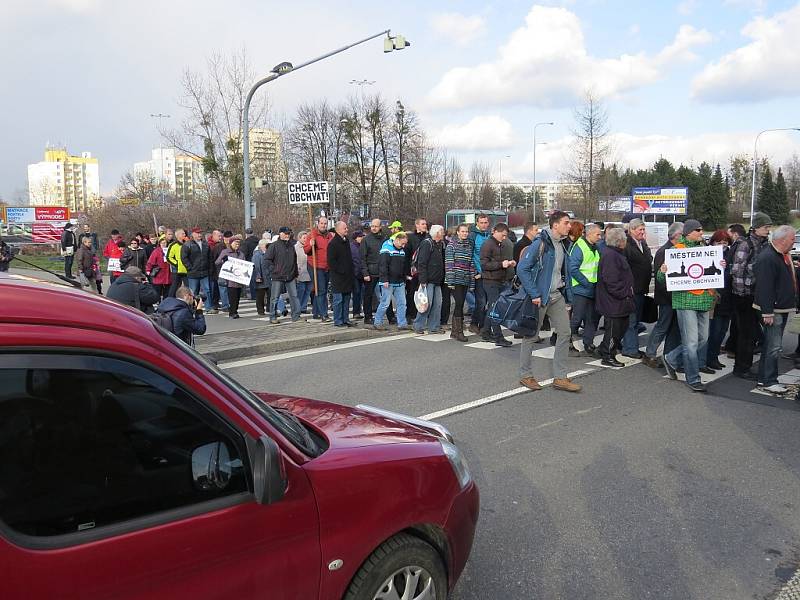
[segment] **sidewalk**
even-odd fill
[[[229,361],[254,356],[306,349],[338,342],[352,341],[380,337],[385,337],[401,333],[393,329],[385,332],[375,330],[362,324],[352,328],[338,328],[329,323],[307,323],[303,321],[292,323],[288,321],[277,326],[266,324],[250,328],[209,334],[194,337],[197,350],[216,361]]]

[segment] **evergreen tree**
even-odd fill
[[[781,168],[779,168],[777,173],[774,191],[774,212],[771,216],[775,224],[786,224],[790,222],[790,217],[787,187]]]
[[[706,201],[706,213],[707,221],[702,222],[705,228],[711,230],[715,230],[724,226],[727,218],[727,213],[729,201],[729,197],[726,184],[723,179],[720,165],[717,164],[710,181],[709,192]]]
[[[713,221],[712,209],[713,203],[712,181],[713,173],[711,166],[704,161],[699,167],[696,173],[696,181],[695,186],[696,190],[692,197],[693,198],[689,215],[701,222],[705,228],[708,228]]]
[[[675,169],[671,163],[666,159],[662,157],[654,164],[652,171],[652,185],[656,187],[672,187],[678,185],[678,177]]]
[[[774,221],[775,205],[775,190],[771,172],[769,166],[765,165],[762,172],[761,183],[758,193],[757,200],[757,211],[767,213]]]

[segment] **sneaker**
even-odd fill
[[[229,318],[234,319],[239,319],[240,317],[241,316],[237,313],[235,313],[229,316],[231,317]]]
[[[344,326],[349,328],[356,327],[356,324],[349,321],[344,323]]]
[[[332,321],[331,317],[327,316],[321,318],[321,322],[324,323],[328,323]]]
[[[725,368],[723,364],[718,361],[713,361],[709,363],[708,362],[707,367],[708,367],[715,370],[721,370]]]
[[[279,325],[279,320],[274,318],[271,318],[269,322],[270,325]]]
[[[418,335],[425,335],[426,333],[425,329],[421,330],[414,329],[414,333]]]
[[[414,329],[409,325],[400,325],[402,326],[398,326],[397,329],[399,331],[411,331]]]
[[[571,344],[568,350],[568,355],[571,357],[580,357],[582,354],[580,350],[575,346]]]
[[[646,356],[643,352],[639,351],[634,354],[631,354],[623,353],[622,356],[633,359],[642,359]]]
[[[666,355],[662,355],[661,360],[665,367],[668,376],[673,380],[677,380],[677,372],[674,366],[667,360]]]
[[[537,391],[542,389],[542,386],[538,383],[536,379],[532,377],[525,377],[520,380],[520,384],[528,388],[533,391]]]
[[[582,386],[571,381],[567,377],[562,379],[554,379],[553,386],[556,389],[576,393],[581,391]]]
[[[655,369],[659,368],[660,364],[659,359],[656,357],[645,356],[642,360],[643,364],[647,366]]]
[[[617,368],[621,368],[625,366],[625,364],[612,357],[613,358],[605,358],[601,360],[601,365],[609,367]]]
[[[699,368],[699,372],[705,374],[712,375],[716,374],[716,371],[706,366],[707,367]]]
[[[375,330],[382,331],[387,331],[388,327],[384,324],[377,324],[373,323],[371,327]]]
[[[207,311],[206,310],[206,314],[213,315],[215,314],[219,314],[219,310],[217,309],[211,309]]]
[[[788,388],[780,384],[775,384],[764,388],[764,390],[774,394],[783,394],[788,392]]]
[[[699,383],[687,384],[690,389],[694,392],[699,393],[706,393],[707,389],[705,385],[701,383],[697,382]]]
[[[512,342],[503,337],[497,338],[494,342],[496,346],[505,347],[509,347],[513,345]]]

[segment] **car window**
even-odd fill
[[[0,491],[0,519],[10,529],[29,536],[54,536],[84,531],[248,491],[248,483],[242,459],[241,441],[214,416],[175,384],[148,369],[116,359],[36,356],[17,356],[0,358]]]

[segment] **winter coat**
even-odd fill
[[[380,252],[379,273],[379,283],[387,282],[394,286],[404,285],[406,281],[406,277],[410,272],[406,260],[406,254],[404,249],[395,247],[393,239],[386,239],[383,244]]]
[[[447,245],[445,249],[445,279],[448,286],[452,287],[457,285],[466,286],[471,289],[474,289],[476,269],[472,260],[473,252],[473,246],[469,239],[462,241],[457,238],[453,238]]]
[[[160,301],[160,296],[153,286],[147,283],[142,283],[136,278],[126,273],[122,273],[112,284],[106,294],[106,297],[131,307],[136,308],[146,313],[152,313],[154,304]]]
[[[303,245],[296,241],[294,248],[297,258],[298,273],[297,282],[311,282],[311,276],[308,269],[308,257],[303,249]]]
[[[78,272],[84,275],[88,280],[94,280],[95,276],[94,269],[94,252],[91,247],[87,248],[82,243],[75,254],[75,262],[77,265]]]
[[[445,247],[443,241],[436,242],[429,238],[422,242],[417,253],[417,266],[418,280],[421,285],[426,285],[430,283],[437,285],[443,285],[445,280]]]
[[[219,271],[221,267],[216,265],[216,261],[222,252],[224,250],[228,247],[222,240],[212,245],[209,244],[210,259],[212,266],[209,270],[209,276],[212,281],[218,280]]]
[[[361,243],[355,242],[354,240],[350,240],[350,246],[352,259],[354,271],[354,277],[360,280],[364,276],[362,275],[363,269],[362,265],[361,248]],[[363,236],[362,241],[363,243]]]
[[[253,277],[252,281],[257,289],[270,289],[272,280],[271,266],[266,260],[265,253],[258,249],[253,253],[252,261],[254,264]]]
[[[77,249],[77,239],[73,231],[67,229],[62,232],[61,239],[61,246],[63,252],[72,246],[73,250]]]
[[[654,298],[657,305],[667,306],[671,306],[671,293],[666,290],[666,281],[656,276]],[[669,240],[658,249],[655,255],[653,265],[654,272],[657,274],[665,261],[665,253],[667,249],[673,248],[673,243]]]
[[[625,255],[629,263],[634,280],[634,292],[637,294],[648,294],[650,285],[652,277],[652,256],[646,241],[642,241],[642,250],[629,234],[625,251]]]
[[[245,256],[245,260],[251,261],[254,253],[258,246],[259,237],[254,235],[250,235],[242,242],[241,249]]]
[[[113,253],[118,249],[117,242],[112,239],[109,239],[103,250],[103,256],[107,258],[111,258],[116,257]]]
[[[521,255],[524,249],[528,247],[533,241],[524,234],[514,245],[513,258],[517,263],[519,263]]]
[[[123,252],[120,262],[121,267],[123,271],[130,266],[135,266],[144,272],[146,268],[147,260],[145,249],[141,248],[133,249],[128,246]]]
[[[88,237],[91,239],[91,248],[96,254],[99,250],[99,247],[97,235],[94,231],[89,233],[81,233],[78,237],[78,246],[81,247],[83,238]]]
[[[725,287],[721,289],[717,289],[718,297],[717,302],[714,308],[714,317],[733,317],[735,313],[734,295],[732,289],[732,283],[731,272],[734,254],[733,247],[725,249],[724,256],[726,262],[726,266],[724,270],[724,279]]]
[[[794,313],[798,306],[797,293],[797,285],[793,264],[790,258],[787,263],[784,255],[777,250],[771,242],[760,252],[754,266],[755,282],[753,307],[761,313],[762,317],[773,316],[777,313]]]
[[[146,266],[146,272],[149,276],[154,268],[158,266],[159,270],[154,278],[152,278],[152,283],[155,285],[169,285],[171,282],[171,272],[164,253],[166,251],[159,246],[155,248],[148,259]]]
[[[193,239],[184,243],[181,249],[181,259],[187,270],[187,277],[191,279],[200,279],[209,276],[212,264],[209,245],[204,241],[196,242]]]
[[[533,241],[526,252],[522,253],[521,260],[517,267],[517,274],[528,296],[533,299],[540,298],[543,306],[549,303],[556,259],[554,241],[550,234],[546,231],[542,231]],[[568,257],[565,255],[561,270],[561,274],[565,281],[568,274]]]
[[[410,271],[414,253],[419,249],[424,241],[430,239],[430,236],[428,232],[422,233],[415,232],[408,234],[407,246],[405,247],[406,259]]]
[[[219,267],[230,258],[234,258],[244,260],[244,254],[241,250],[235,251],[230,248],[225,248],[215,262],[215,266]],[[244,285],[234,281],[219,279],[219,284],[229,288],[241,288],[245,287]]]
[[[108,254],[103,254],[109,258],[117,258],[121,261],[124,251],[120,248],[115,245],[110,248],[107,247]],[[111,274],[118,276],[122,273],[121,269],[120,271],[111,271]]]
[[[492,236],[483,243],[480,253],[481,273],[483,281],[504,282],[508,279],[507,274],[508,269],[513,269],[513,267],[502,267],[503,260],[509,260],[506,258],[507,252],[503,249],[504,243],[499,242]]]
[[[477,228],[477,226],[473,225],[470,230],[469,239],[473,245],[473,260],[477,273],[481,273],[482,270],[480,262],[480,254],[481,248],[484,243],[491,235],[491,230],[487,228],[487,231],[483,232]]]
[[[309,258],[309,268],[315,267],[326,272],[329,268],[327,254],[328,245],[335,235],[329,232],[325,234],[320,233],[318,229],[314,228],[309,235],[303,248],[306,254]],[[310,242],[312,238],[315,240],[315,248],[313,252]]]
[[[334,293],[352,293],[355,274],[353,266],[353,262],[349,240],[337,234],[333,238],[329,243],[327,247],[327,263],[329,268],[331,285]]]
[[[613,318],[627,317],[636,310],[634,298],[634,276],[625,252],[621,249],[607,246],[601,254],[598,275],[598,281],[595,292],[595,308],[597,312],[606,317]]]
[[[588,242],[586,238],[582,238],[583,242],[577,242],[572,245],[567,261],[568,261],[569,287],[570,300],[574,294],[580,296],[587,298],[594,298],[596,290],[596,283],[592,283],[581,270],[585,258],[591,259],[592,257],[584,257],[583,243],[585,243],[589,252],[594,252],[598,258],[600,253],[597,244],[593,245]],[[573,280],[578,284],[573,286]]]
[[[738,241],[735,245],[735,249],[731,271],[732,291],[734,295],[742,297],[749,297],[754,296],[755,280],[754,266],[760,252],[769,245],[768,238],[759,236],[751,229],[749,236]]]
[[[269,264],[269,269],[272,275],[272,280],[275,281],[287,282],[296,279],[298,273],[296,255],[293,240],[283,240],[279,239],[268,246],[265,252],[264,260]]]
[[[185,301],[172,297],[168,297],[160,302],[157,311],[159,313],[165,314],[170,316],[174,333],[186,343],[191,345],[193,335],[203,335],[206,331],[206,324],[204,316],[202,312],[196,313]]]
[[[13,257],[11,253],[11,248],[4,241],[0,240],[0,272],[7,272],[9,268],[9,265]]]
[[[362,270],[362,277],[370,276],[373,280],[379,276],[379,270],[380,252],[386,237],[382,231],[377,234],[371,232],[364,237],[361,243],[360,249]]]
[[[171,265],[171,269],[173,269],[180,275],[186,275],[187,271],[186,267],[183,262],[181,256],[183,244],[176,241],[168,246],[167,255],[167,262]]]

